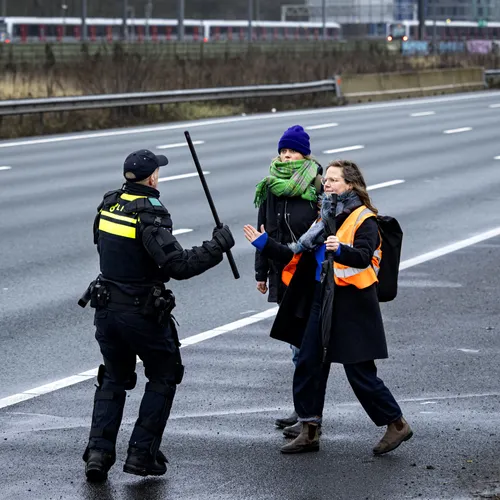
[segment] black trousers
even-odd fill
[[[320,287],[317,285],[310,315],[301,346],[294,375],[293,386],[294,406],[300,420],[320,423],[323,413],[327,383],[331,364],[322,362],[321,325],[321,302]],[[349,382],[357,398],[367,414],[377,426],[387,425],[399,419],[402,415],[401,409],[391,393],[382,380],[377,377],[377,370],[374,360],[359,363],[343,365]]]
[[[118,433],[122,418],[127,389],[133,388],[136,378],[135,371],[137,355],[144,364],[145,375],[148,380],[139,410],[139,414],[129,441],[129,446],[150,450],[151,455],[156,456],[171,409],[176,390],[176,368],[180,358],[173,330],[175,326],[172,321],[168,327],[158,325],[154,320],[144,317],[137,309],[122,310],[109,307],[95,312],[96,339],[99,344],[105,365],[99,370],[98,385],[95,394],[91,428],[88,449],[100,449],[114,453]]]

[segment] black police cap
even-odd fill
[[[137,182],[145,179],[151,175],[157,168],[168,164],[168,159],[163,155],[156,155],[150,151],[143,149],[132,153],[125,159],[123,172],[126,179],[133,182]]]

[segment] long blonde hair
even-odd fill
[[[356,192],[363,204],[369,209],[376,214],[378,214],[378,210],[373,205],[368,193],[366,183],[360,169],[354,162],[347,160],[334,160],[329,163],[326,169],[325,174],[330,167],[337,167],[342,169],[343,176],[346,183],[352,185],[352,190]]]

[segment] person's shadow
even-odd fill
[[[168,478],[147,478],[141,481],[124,485],[124,495],[122,498],[125,500],[168,500]]]
[[[168,480],[165,478],[149,478],[141,479],[137,478],[137,481],[127,484],[122,484],[118,483],[115,487],[112,482],[108,481],[104,483],[85,483],[82,488],[83,498],[86,500],[168,500]]]

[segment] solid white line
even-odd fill
[[[5,170],[9,170],[13,167],[7,166],[0,166],[0,171]]]
[[[497,156],[493,159],[497,160],[500,160],[500,156]]]
[[[159,178],[157,182],[165,182],[194,177],[198,177],[198,173],[187,173],[189,174],[184,174],[166,177]],[[205,175],[209,175],[211,173],[209,172],[204,172]]]
[[[411,106],[476,99],[489,98],[498,92],[488,92],[483,93],[460,95],[426,99],[412,99],[405,101],[393,101],[389,102],[363,105],[357,105],[349,107],[325,108],[321,109],[285,112],[241,117],[235,117],[189,122],[179,124],[140,128],[98,132],[75,135],[69,135],[4,143],[0,143],[0,148],[4,148],[80,140],[122,136],[134,134],[141,134],[198,127],[218,125],[232,123],[269,119],[286,119],[292,117],[365,111],[406,106]]]
[[[175,144],[161,145],[156,147],[156,148],[161,150],[165,149],[169,149],[181,147],[186,147],[189,145],[186,143],[173,143]],[[205,141],[193,141],[193,145],[201,145],[205,143]]]
[[[495,103],[497,104],[493,104],[488,107],[492,108],[500,108],[500,103]]]
[[[400,184],[405,182],[405,180],[392,180],[394,181],[389,181],[377,184],[370,186],[367,187],[367,190],[374,190],[382,188]]]
[[[405,261],[401,262],[400,266],[400,270],[411,268],[439,257],[473,245],[477,243],[500,235],[500,227],[493,229],[470,238],[465,239]],[[53,382],[52,383],[29,390],[0,399],[0,409],[6,407],[31,399],[51,391],[47,389],[53,386],[54,390],[74,385],[79,382],[93,377],[97,374],[97,369],[93,369],[70,377]],[[184,339],[182,339],[182,347],[193,345],[208,339],[214,338],[221,335],[275,316],[279,307],[273,307],[262,312],[222,326]],[[463,395],[453,396],[433,397],[434,400],[470,397],[479,397],[498,396],[500,393],[485,393],[483,394]],[[401,401],[428,401],[428,398],[414,398]]]
[[[419,117],[426,116],[435,115],[435,112],[433,111],[429,111],[425,112],[419,112],[410,114],[410,116],[415,117]]]
[[[182,229],[173,230],[172,233],[174,236],[188,233],[193,232],[193,229],[182,228]]]
[[[463,128],[452,129],[443,131],[444,134],[452,134],[465,132],[473,130],[472,129],[472,127],[461,127]]]
[[[459,250],[475,244],[495,237],[500,235],[500,227],[498,227],[493,229],[469,238],[448,245],[405,261],[400,264],[400,271],[434,259]]]
[[[317,130],[334,127],[338,126],[338,123],[326,123],[324,124],[315,125],[307,127],[306,126],[306,130]]]
[[[331,154],[349,151],[358,150],[362,149],[365,147],[362,145],[353,145],[355,146],[351,146],[340,148],[328,150],[323,151],[324,154]]]

